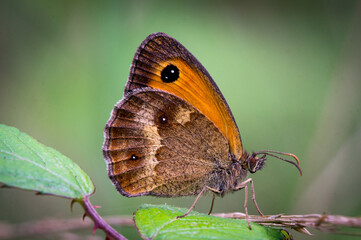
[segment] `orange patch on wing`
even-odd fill
[[[203,114],[209,118],[222,133],[229,142],[230,144],[231,152],[239,159],[242,155],[242,146],[237,127],[231,116],[228,112],[226,105],[218,94],[213,88],[209,80],[198,70],[194,67],[192,67],[185,61],[179,58],[175,59],[171,59],[157,63],[163,67],[157,68],[154,74],[149,74],[148,78],[153,79],[148,84],[150,87],[171,93],[183,99],[195,107]],[[169,65],[170,63],[178,67],[179,71],[179,79],[170,83],[164,83],[160,78],[162,69]]]

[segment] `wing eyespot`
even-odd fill
[[[132,154],[130,158],[130,160],[138,160],[139,158],[136,154]]]
[[[179,70],[175,65],[171,64],[170,64],[163,69],[161,73],[161,77],[162,81],[166,83],[170,83],[176,81],[179,77]]]
[[[163,114],[158,117],[158,122],[163,125],[167,124],[169,119],[168,118],[166,115]]]

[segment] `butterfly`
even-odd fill
[[[148,36],[137,49],[131,67],[123,98],[116,104],[105,127],[104,133],[105,139],[103,147],[103,154],[107,164],[109,177],[119,192],[123,195],[129,197],[148,195],[163,197],[172,197],[198,195],[192,206],[185,215],[189,213],[203,192],[207,190],[213,192],[212,209],[215,194],[221,195],[244,188],[247,194],[247,183],[251,183],[254,196],[254,191],[252,179],[247,177],[249,172],[253,173],[263,168],[267,155],[275,157],[293,164],[301,172],[298,159],[294,154],[271,151],[260,151],[252,153],[248,153],[244,150],[238,128],[230,109],[223,95],[210,75],[197,59],[178,41],[164,33],[155,33]],[[278,156],[279,154],[293,157],[297,163]],[[253,196],[257,210],[261,213]],[[245,209],[248,217],[247,207],[245,203]]]

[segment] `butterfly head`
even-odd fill
[[[243,159],[241,162],[243,168],[248,170],[250,173],[254,173],[259,170],[260,170],[265,166],[265,162],[268,155],[269,156],[282,160],[291,164],[295,166],[298,170],[300,174],[301,175],[302,175],[302,171],[299,166],[299,159],[295,155],[290,153],[286,153],[268,150],[264,150],[249,154],[245,152],[244,155]],[[297,162],[291,161],[289,160],[279,156],[278,155],[290,156]]]
[[[265,164],[266,156],[267,155],[257,156],[257,153],[250,153],[252,154],[245,153],[245,157],[242,163],[243,168],[248,170],[249,172],[254,173],[263,168]]]

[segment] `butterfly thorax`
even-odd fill
[[[240,162],[236,162],[232,164],[226,169],[220,169],[214,174],[212,176],[213,179],[211,181],[208,185],[211,185],[208,187],[210,187],[219,191],[222,197],[227,193],[236,189],[236,187],[240,185],[242,181],[246,179],[248,175],[248,171],[241,166]]]
[[[241,159],[235,160],[231,155],[230,157],[233,163],[226,168],[219,168],[215,170],[212,174],[212,176],[208,182],[208,186],[219,191],[221,196],[223,196],[228,192],[232,191],[236,191],[240,189],[239,187],[243,181],[245,181],[247,177],[249,172],[253,173],[263,168],[265,163],[265,157],[257,157],[255,153],[247,154],[249,153],[244,152]]]

